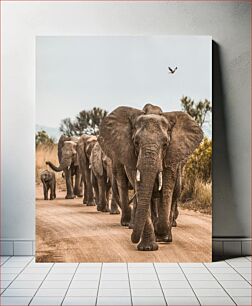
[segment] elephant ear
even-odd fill
[[[96,143],[93,148],[91,153],[90,162],[91,160],[91,165],[92,169],[95,174],[99,174],[99,176],[102,176],[103,174],[102,154],[102,151],[100,145],[97,143]]]
[[[58,146],[58,159],[60,164],[62,157],[62,149],[64,145],[64,142],[67,141],[71,140],[71,137],[69,137],[65,135],[61,135],[60,139],[59,137]]]
[[[171,133],[171,138],[170,143],[168,147],[167,152],[165,159],[165,167],[181,162],[189,157],[193,152],[199,145],[203,138],[203,132],[202,130],[193,118],[186,113],[182,112],[166,112],[162,114],[166,117],[166,118],[171,124],[172,128]]]
[[[137,109],[129,107],[118,107],[106,117],[103,120],[100,126],[100,136],[98,137],[98,141],[106,155],[113,160],[119,160],[121,163],[130,168],[134,168],[136,164],[137,160],[136,159],[134,146],[132,138],[132,134],[134,126],[134,122],[137,117],[144,113]]]

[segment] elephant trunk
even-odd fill
[[[152,152],[151,156],[145,152],[141,154],[142,158],[138,162],[136,177],[137,184],[137,201],[138,201],[135,218],[133,232],[131,238],[133,243],[138,243],[142,235],[149,211],[151,202],[151,199],[155,182],[157,175],[161,169],[158,162],[158,152]]]
[[[66,160],[62,160],[59,166],[58,167],[56,166],[52,163],[49,161],[45,163],[50,166],[51,169],[57,172],[61,172],[62,171],[68,167],[70,167],[71,163],[70,161],[70,163]]]

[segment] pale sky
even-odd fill
[[[180,100],[183,95],[188,96],[197,101],[205,98],[212,101],[212,41],[210,36],[113,36],[69,36],[47,37],[37,37],[36,42],[36,123],[44,126],[58,128],[61,120],[67,117],[73,118],[82,110],[89,110],[96,106],[111,111],[119,106],[130,106],[142,109],[146,103],[158,104],[164,111],[181,110]],[[174,74],[169,74],[168,67],[179,67]],[[211,134],[211,123],[205,127],[207,134]]]

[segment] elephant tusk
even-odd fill
[[[159,182],[158,190],[160,191],[162,188],[162,172],[159,172],[158,177],[158,184]]]
[[[90,170],[92,166],[90,165],[92,164],[89,164],[89,168]]]
[[[136,177],[136,181],[139,182],[140,182],[140,172],[137,168]]]
[[[67,169],[70,170],[70,166],[68,166]]]

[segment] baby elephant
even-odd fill
[[[44,170],[41,174],[41,180],[43,184],[44,198],[44,200],[48,200],[48,192],[50,188],[50,200],[52,200],[56,198],[56,182],[55,173],[47,170]]]

